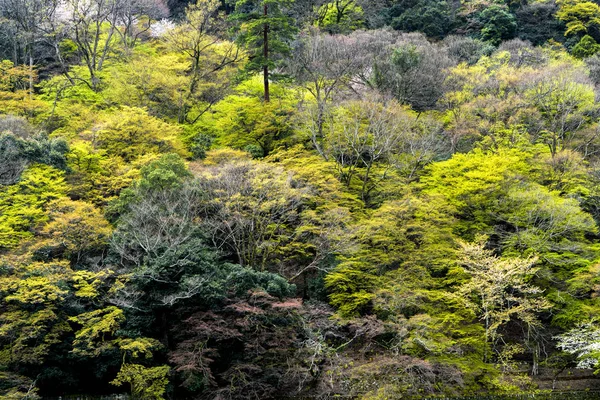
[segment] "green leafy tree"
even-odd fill
[[[296,30],[290,17],[285,12],[285,8],[294,0],[238,0],[232,18],[240,23],[238,39],[239,43],[246,47],[249,53],[250,60],[246,67],[247,71],[254,72],[261,71],[263,75],[264,97],[265,102],[270,102],[270,71],[276,67],[283,56],[289,53],[291,41]]]
[[[481,37],[484,41],[488,41],[495,45],[499,45],[501,41],[514,38],[517,32],[517,25],[515,17],[506,9],[500,6],[494,5],[487,7],[479,14],[478,19],[483,26],[481,29]]]
[[[105,115],[102,122],[89,133],[95,137],[94,142],[97,148],[104,150],[110,155],[117,156],[128,162],[134,161],[138,157],[150,154],[164,153],[176,151],[186,154],[179,140],[180,131],[178,127],[165,122],[149,115],[143,109],[125,107],[119,111]]]
[[[14,371],[22,370],[28,366],[42,365],[51,355],[52,346],[62,341],[65,334],[72,330],[66,320],[64,304],[69,294],[67,286],[72,274],[68,262],[63,261],[47,262],[33,262],[27,257],[4,257],[0,259],[0,364]]]
[[[600,6],[594,2],[582,0],[558,0],[559,8],[556,14],[557,18],[561,21],[565,23],[567,28],[564,34],[566,36],[582,36],[588,34],[592,36],[595,40],[599,40],[600,18]]]
[[[280,85],[272,85],[271,92],[272,102],[267,103],[260,101],[261,83],[256,79],[252,79],[241,84],[235,89],[237,93],[229,96],[214,106],[211,113],[208,113],[198,121],[197,128],[199,132],[196,138],[202,135],[216,138],[215,143],[245,150],[250,150],[255,158],[261,158],[267,156],[280,146],[293,139],[294,127],[293,122],[297,101],[290,92]]]
[[[166,33],[164,39],[166,43],[185,55],[187,60],[191,65],[187,78],[184,104],[181,108],[178,117],[179,122],[187,122],[194,123],[218,101],[226,95],[233,82],[233,78],[238,62],[242,60],[240,49],[236,44],[219,39],[223,36],[226,25],[226,18],[224,13],[220,10],[221,2],[217,0],[200,0],[187,6],[185,12],[185,21]]]
[[[321,6],[318,11],[318,16],[316,22],[317,26],[330,33],[346,33],[361,28],[364,24],[364,12],[362,7],[354,0],[333,0]]]
[[[407,9],[400,5],[393,7],[389,13],[392,19],[391,26],[395,29],[410,32],[416,31],[421,32],[432,38],[442,38],[450,31],[453,21],[451,9],[447,1],[428,1],[418,1],[412,8]]]
[[[48,220],[48,207],[51,201],[65,197],[67,189],[63,172],[51,167],[39,164],[34,164],[26,170],[18,183],[5,187],[0,185],[0,250],[13,248],[34,236],[34,228]]]
[[[66,199],[52,201],[48,206],[48,215],[50,220],[42,229],[40,233],[47,239],[39,244],[47,252],[51,252],[57,255],[61,253],[63,257],[72,259],[75,264],[81,261],[85,256],[100,252],[107,246],[112,230],[108,222],[104,218],[100,211],[88,203]]]
[[[378,306],[383,315],[387,315],[384,307],[380,302],[407,301],[402,311],[412,315],[419,297],[428,286],[433,283],[430,276],[442,276],[450,270],[456,257],[453,247],[452,218],[448,207],[439,196],[427,196],[419,198],[410,194],[401,200],[385,202],[381,207],[363,220],[357,221],[357,226],[350,229],[357,243],[348,251],[340,255],[340,263],[325,278],[325,283],[330,295],[330,302],[337,307],[340,314],[345,317],[351,317],[370,312],[374,304]],[[399,296],[407,296],[404,300]]]
[[[594,55],[600,51],[600,46],[590,35],[584,35],[581,39],[573,48],[571,52],[574,56],[581,59],[590,57]]]
[[[169,381],[167,377],[170,371],[170,366],[146,367],[139,364],[124,364],[116,377],[111,383],[116,386],[121,386],[125,384],[129,384],[131,394],[134,399],[142,399],[163,400],[167,385]]]

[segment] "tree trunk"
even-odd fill
[[[33,50],[31,45],[29,52],[29,96],[31,100],[33,97],[33,93],[34,87],[33,89],[34,81],[34,64],[32,52]]]
[[[269,64],[268,66],[269,58],[269,46],[268,37],[269,25],[265,22],[263,31],[264,39],[263,49],[264,63],[263,69],[264,83],[264,99],[267,104],[270,100],[269,77]],[[268,14],[268,5],[264,4],[264,16],[266,21]]]

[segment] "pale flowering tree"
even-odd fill
[[[168,6],[164,0],[118,0],[115,8],[116,18],[116,33],[120,36],[123,46],[126,51],[130,51],[144,34],[151,35],[151,31],[153,24],[157,21],[168,17],[170,13]]]
[[[595,321],[590,321],[582,324],[562,335],[555,337],[558,342],[558,347],[565,352],[577,356],[578,361],[577,368],[585,369],[592,368],[599,369],[600,357],[600,330]]]
[[[481,236],[473,243],[461,242],[462,257],[461,264],[466,272],[470,275],[471,279],[463,285],[460,292],[470,301],[473,308],[484,324],[486,341],[501,359],[502,354],[498,351],[499,345],[505,345],[502,333],[502,328],[512,321],[518,322],[523,329],[523,336],[527,343],[534,343],[534,369],[537,365],[537,357],[539,351],[536,340],[539,336],[539,331],[542,326],[538,318],[538,314],[550,308],[550,303],[542,297],[543,291],[539,288],[527,282],[537,271],[536,265],[537,258],[498,258],[492,251],[485,248],[486,237]],[[486,349],[484,360],[488,362],[491,358]]]
[[[165,18],[155,22],[150,29],[150,36],[154,38],[162,38],[164,37],[176,28],[177,25],[171,20]]]

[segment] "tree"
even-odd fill
[[[535,252],[543,257],[548,253],[554,251],[559,252],[568,247],[572,252],[585,247],[585,236],[596,231],[596,226],[591,216],[582,210],[579,203],[573,199],[560,197],[556,191],[552,192],[540,185],[530,184],[525,186],[521,185],[515,186],[509,190],[505,199],[499,201],[498,215],[500,220],[510,224],[509,232],[498,232],[502,238],[507,249],[514,249],[524,252]]]
[[[233,19],[240,22],[238,42],[245,46],[249,52],[250,60],[246,67],[247,71],[252,72],[262,71],[263,75],[264,97],[265,102],[270,102],[270,92],[269,87],[270,71],[278,65],[281,57],[289,53],[289,45],[296,30],[290,17],[285,14],[285,8],[294,0],[237,0]]]
[[[517,182],[517,176],[522,175],[527,176],[530,167],[525,161],[525,157],[522,153],[503,150],[496,154],[474,151],[468,155],[456,154],[448,160],[432,164],[426,168],[425,174],[421,178],[425,193],[432,195],[439,194],[446,198],[450,206],[454,208],[453,214],[459,218],[453,230],[463,237],[473,238],[477,233],[486,231],[492,223],[494,213],[489,209],[498,199],[502,197],[507,187]]]
[[[318,10],[318,14],[316,22],[317,26],[330,33],[347,33],[362,27],[364,23],[363,17],[364,12],[361,6],[354,0],[333,0],[321,6]]]
[[[491,50],[491,46],[477,39],[454,35],[450,35],[444,39],[443,43],[450,58],[459,64],[465,62],[469,65],[473,65],[483,56],[487,54]]]
[[[481,30],[481,37],[484,41],[488,41],[497,46],[501,41],[514,38],[517,32],[517,25],[515,17],[507,10],[500,6],[494,5],[485,8],[479,15],[478,19],[483,26]]]
[[[104,115],[99,124],[83,135],[89,134],[94,138],[93,142],[96,148],[105,150],[108,155],[119,157],[126,162],[130,162],[144,155],[174,152],[186,153],[179,139],[180,128],[149,115],[142,109],[130,107],[124,107],[120,110]]]
[[[0,105],[0,113],[5,115],[24,116],[31,118],[38,116],[48,105],[42,102],[33,96],[32,85],[37,82],[37,71],[20,65],[16,65],[7,59],[0,61],[0,98],[2,101]]]
[[[533,2],[518,8],[515,12],[518,28],[518,37],[523,40],[530,41],[533,45],[538,46],[548,42],[548,40],[553,39],[559,42],[565,38],[563,32],[564,27],[559,19],[555,15],[558,9],[558,5],[554,2]]]
[[[73,78],[69,73],[65,74],[72,85],[76,80],[83,82],[96,92],[100,91],[101,73],[107,60],[115,55],[116,49],[115,38],[121,37],[124,52],[129,53],[142,33],[148,31],[154,18],[160,18],[168,15],[168,10],[162,0],[66,0],[63,10],[66,14],[64,24],[69,32],[77,53],[87,69],[87,76],[77,76]],[[61,42],[53,44],[60,55],[59,46],[65,43]],[[141,22],[145,18],[147,22]]]
[[[375,98],[345,103],[332,117],[332,121],[329,125],[331,131],[326,134],[324,151],[336,164],[339,170],[340,180],[348,186],[352,184],[355,176],[360,174],[361,183],[359,192],[365,204],[369,204],[371,193],[377,185],[378,179],[373,177],[374,169],[379,164],[384,166],[381,179],[387,175],[385,165],[390,165],[392,156],[399,150],[406,131],[410,130],[414,120],[412,115],[404,109],[395,101],[381,103]]]
[[[452,15],[451,8],[447,1],[419,1],[410,8],[406,9],[399,4],[392,8],[389,13],[392,19],[391,26],[395,29],[407,32],[421,32],[429,37],[436,38],[443,38],[451,29],[453,20]]]
[[[64,305],[69,294],[68,285],[72,272],[67,262],[55,261],[46,263],[32,261],[29,256],[0,258],[1,271],[0,276],[0,353],[3,365],[14,371],[22,370],[27,366],[42,365],[51,354],[52,346],[62,341],[64,335],[71,330],[67,322]]]
[[[185,53],[191,63],[188,88],[186,92],[186,105],[178,117],[180,122],[194,123],[218,101],[224,97],[231,83],[231,76],[240,58],[239,47],[220,38],[226,26],[225,16],[219,9],[221,3],[216,0],[199,0],[194,4],[189,4],[185,11],[185,22],[168,31],[165,36],[165,41],[179,51]],[[194,114],[193,119],[188,118],[188,114],[198,101],[204,103],[202,109]]]
[[[479,317],[484,323],[486,340],[499,355],[498,345],[502,337],[501,328],[512,321],[518,321],[524,325],[524,338],[528,340],[535,339],[538,331],[542,326],[536,315],[550,307],[550,303],[541,296],[542,290],[529,283],[528,279],[536,273],[536,258],[522,259],[517,258],[509,259],[502,259],[495,256],[491,250],[485,249],[485,237],[479,237],[475,243],[461,243],[463,256],[461,264],[471,279],[461,287],[461,292],[470,297]],[[490,360],[491,356],[486,352],[484,356],[484,361]]]
[[[247,150],[256,158],[261,158],[267,156],[280,146],[285,146],[286,141],[291,141],[293,132],[293,119],[297,106],[297,99],[293,92],[280,85],[272,85],[270,91],[271,102],[265,103],[259,98],[264,86],[258,79],[252,79],[244,82],[234,89],[236,93],[228,96],[212,108],[211,113],[207,113],[198,121],[197,128],[199,134],[217,138],[218,142],[235,148]]]
[[[116,377],[111,383],[116,386],[121,386],[125,384],[129,384],[131,394],[134,399],[143,399],[162,400],[167,386],[169,382],[167,377],[170,371],[170,366],[146,367],[139,364],[124,364]]]
[[[169,16],[169,9],[165,0],[115,0],[118,1],[116,10],[115,29],[116,33],[121,37],[124,49],[128,52],[132,50],[142,35],[150,31],[153,23],[155,21]]]
[[[222,182],[194,182],[180,158],[173,154],[164,156],[142,170],[142,177],[131,191],[124,192],[121,197],[121,210],[115,234],[112,240],[112,249],[122,261],[124,268],[131,271],[131,277],[136,289],[132,293],[124,291],[119,303],[125,307],[134,307],[161,312],[167,308],[184,301],[194,301],[206,305],[216,304],[224,298],[228,290],[241,291],[252,289],[254,284],[260,286],[267,280],[265,288],[271,293],[277,294],[283,280],[271,274],[251,275],[250,268],[265,270],[257,253],[264,250],[268,255],[269,249],[259,249],[259,245],[270,239],[274,239],[278,228],[262,223],[257,215],[250,222],[256,225],[238,226],[238,218],[246,222],[243,210],[247,210],[249,197],[241,198],[230,192],[234,199],[219,198],[223,185],[234,184],[229,190],[239,190],[243,182],[232,182],[224,177]],[[237,251],[236,257],[241,266],[220,262],[216,249]],[[270,205],[272,212],[279,212],[278,205],[262,201],[257,212],[270,222],[268,210],[259,209]],[[233,219],[223,220],[223,207],[235,212]],[[283,282],[283,294],[292,290]],[[237,210],[232,203],[241,201]],[[264,197],[272,186],[264,189]],[[268,286],[269,280],[274,281]]]
[[[570,71],[568,67],[558,67],[554,73],[549,74],[548,71],[541,74],[532,83],[531,87],[525,93],[525,97],[541,114],[543,127],[542,138],[549,148],[552,155],[556,155],[560,150],[564,150],[570,142],[576,138],[575,133],[589,123],[589,116],[594,108],[594,92],[586,76],[578,74],[577,71]]]
[[[597,370],[600,363],[600,356],[598,348],[600,341],[600,331],[597,326],[596,321],[589,321],[578,325],[577,327],[565,333],[554,337],[558,342],[557,346],[563,351],[570,354],[576,355],[578,360],[577,367],[585,369],[594,368]]]
[[[310,250],[310,245],[303,246],[297,237],[301,232],[300,212],[303,208],[309,192],[309,187],[299,184],[293,185],[292,175],[282,169],[268,165],[246,161],[227,164],[205,169],[198,183],[199,190],[207,196],[202,205],[203,227],[208,234],[214,247],[232,254],[234,260],[241,265],[264,271],[273,271],[284,275],[293,275],[285,271],[288,260]]]
[[[2,0],[0,3],[0,15],[9,20],[14,26],[16,35],[12,38],[13,42],[13,63],[27,65],[28,69],[28,85],[29,95],[32,96],[34,88],[33,86],[36,79],[35,64],[37,62],[36,57],[40,52],[39,51],[46,39],[47,28],[52,25],[57,16],[59,5],[59,1],[54,0],[50,1],[28,0]],[[23,51],[22,58],[18,56],[20,52],[19,40],[23,43]]]
[[[567,28],[564,34],[566,36],[576,35],[581,36],[588,34],[596,40],[600,40],[600,6],[594,2],[582,0],[559,0],[559,9],[556,14],[557,18],[561,21],[565,23]]]
[[[329,111],[329,105],[339,94],[351,91],[351,84],[356,75],[363,71],[366,67],[364,60],[360,55],[363,50],[358,42],[349,36],[333,35],[325,35],[316,29],[312,29],[302,35],[293,43],[291,56],[286,60],[286,70],[295,78],[297,82],[302,84],[314,99],[316,107],[307,106],[309,116],[308,127],[313,145],[322,156],[326,157],[322,143],[324,135],[323,129]]]
[[[571,52],[575,57],[581,59],[590,57],[594,55],[600,51],[600,46],[590,35],[584,35],[581,39],[573,48]]]
[[[68,0],[67,6],[69,11],[69,22],[74,34],[73,40],[77,47],[77,52],[86,65],[89,76],[89,81],[84,78],[80,78],[94,91],[100,91],[100,79],[99,74],[102,70],[105,62],[113,48],[113,37],[116,32],[116,23],[118,16],[118,0]]]
[[[359,220],[350,232],[356,244],[348,249],[339,256],[339,263],[325,278],[325,283],[329,293],[331,303],[336,307],[339,314],[345,317],[353,317],[373,311],[379,313],[381,318],[398,321],[403,313],[408,317],[425,311],[426,297],[435,295],[426,293],[428,288],[433,285],[432,276],[444,276],[453,265],[456,259],[452,229],[453,221],[449,207],[439,196],[415,196],[411,193],[398,200],[385,202],[365,219]]]
[[[0,251],[18,246],[33,236],[34,227],[48,220],[47,208],[49,203],[53,200],[65,197],[67,189],[63,172],[51,167],[38,164],[33,164],[23,174],[20,181],[12,185],[0,189]]]
[[[273,398],[279,393],[295,394],[301,390],[298,384],[299,379],[288,372],[294,367],[301,368],[301,362],[295,346],[301,344],[303,319],[300,314],[303,308],[299,299],[279,299],[262,291],[255,290],[239,298],[231,297],[226,308],[203,311],[196,311],[184,320],[177,321],[172,330],[177,345],[169,354],[169,359],[173,364],[182,387],[189,393],[210,397],[217,396],[240,399]],[[224,385],[217,382],[226,382]]]
[[[42,244],[47,249],[53,249],[57,252],[62,253],[63,257],[72,259],[74,264],[78,264],[84,256],[100,251],[107,245],[112,229],[99,211],[90,204],[84,202],[61,199],[51,202],[48,206],[48,213],[50,220],[42,229],[41,234],[48,239]]]
[[[451,146],[450,141],[440,124],[433,119],[429,118],[419,118],[409,129],[405,130],[397,153],[391,156],[390,163],[399,171],[402,176],[406,177],[409,181],[417,179],[425,167],[435,161],[439,161],[448,158],[451,153]]]
[[[390,93],[403,104],[411,105],[413,109],[420,112],[434,107],[444,92],[444,82],[447,75],[446,69],[453,63],[445,51],[430,43],[420,34],[408,34],[402,36],[392,51],[382,56],[375,64],[371,80],[374,86],[384,92]]]

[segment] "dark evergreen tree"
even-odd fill
[[[247,72],[257,72],[262,71],[264,80],[264,96],[265,102],[270,102],[269,80],[271,76],[271,72],[277,65],[282,56],[288,53],[290,49],[289,43],[293,40],[296,29],[291,18],[286,13],[286,7],[294,0],[239,0],[236,4],[235,11],[231,18],[239,22],[238,42],[248,49],[250,60],[246,67]]]

